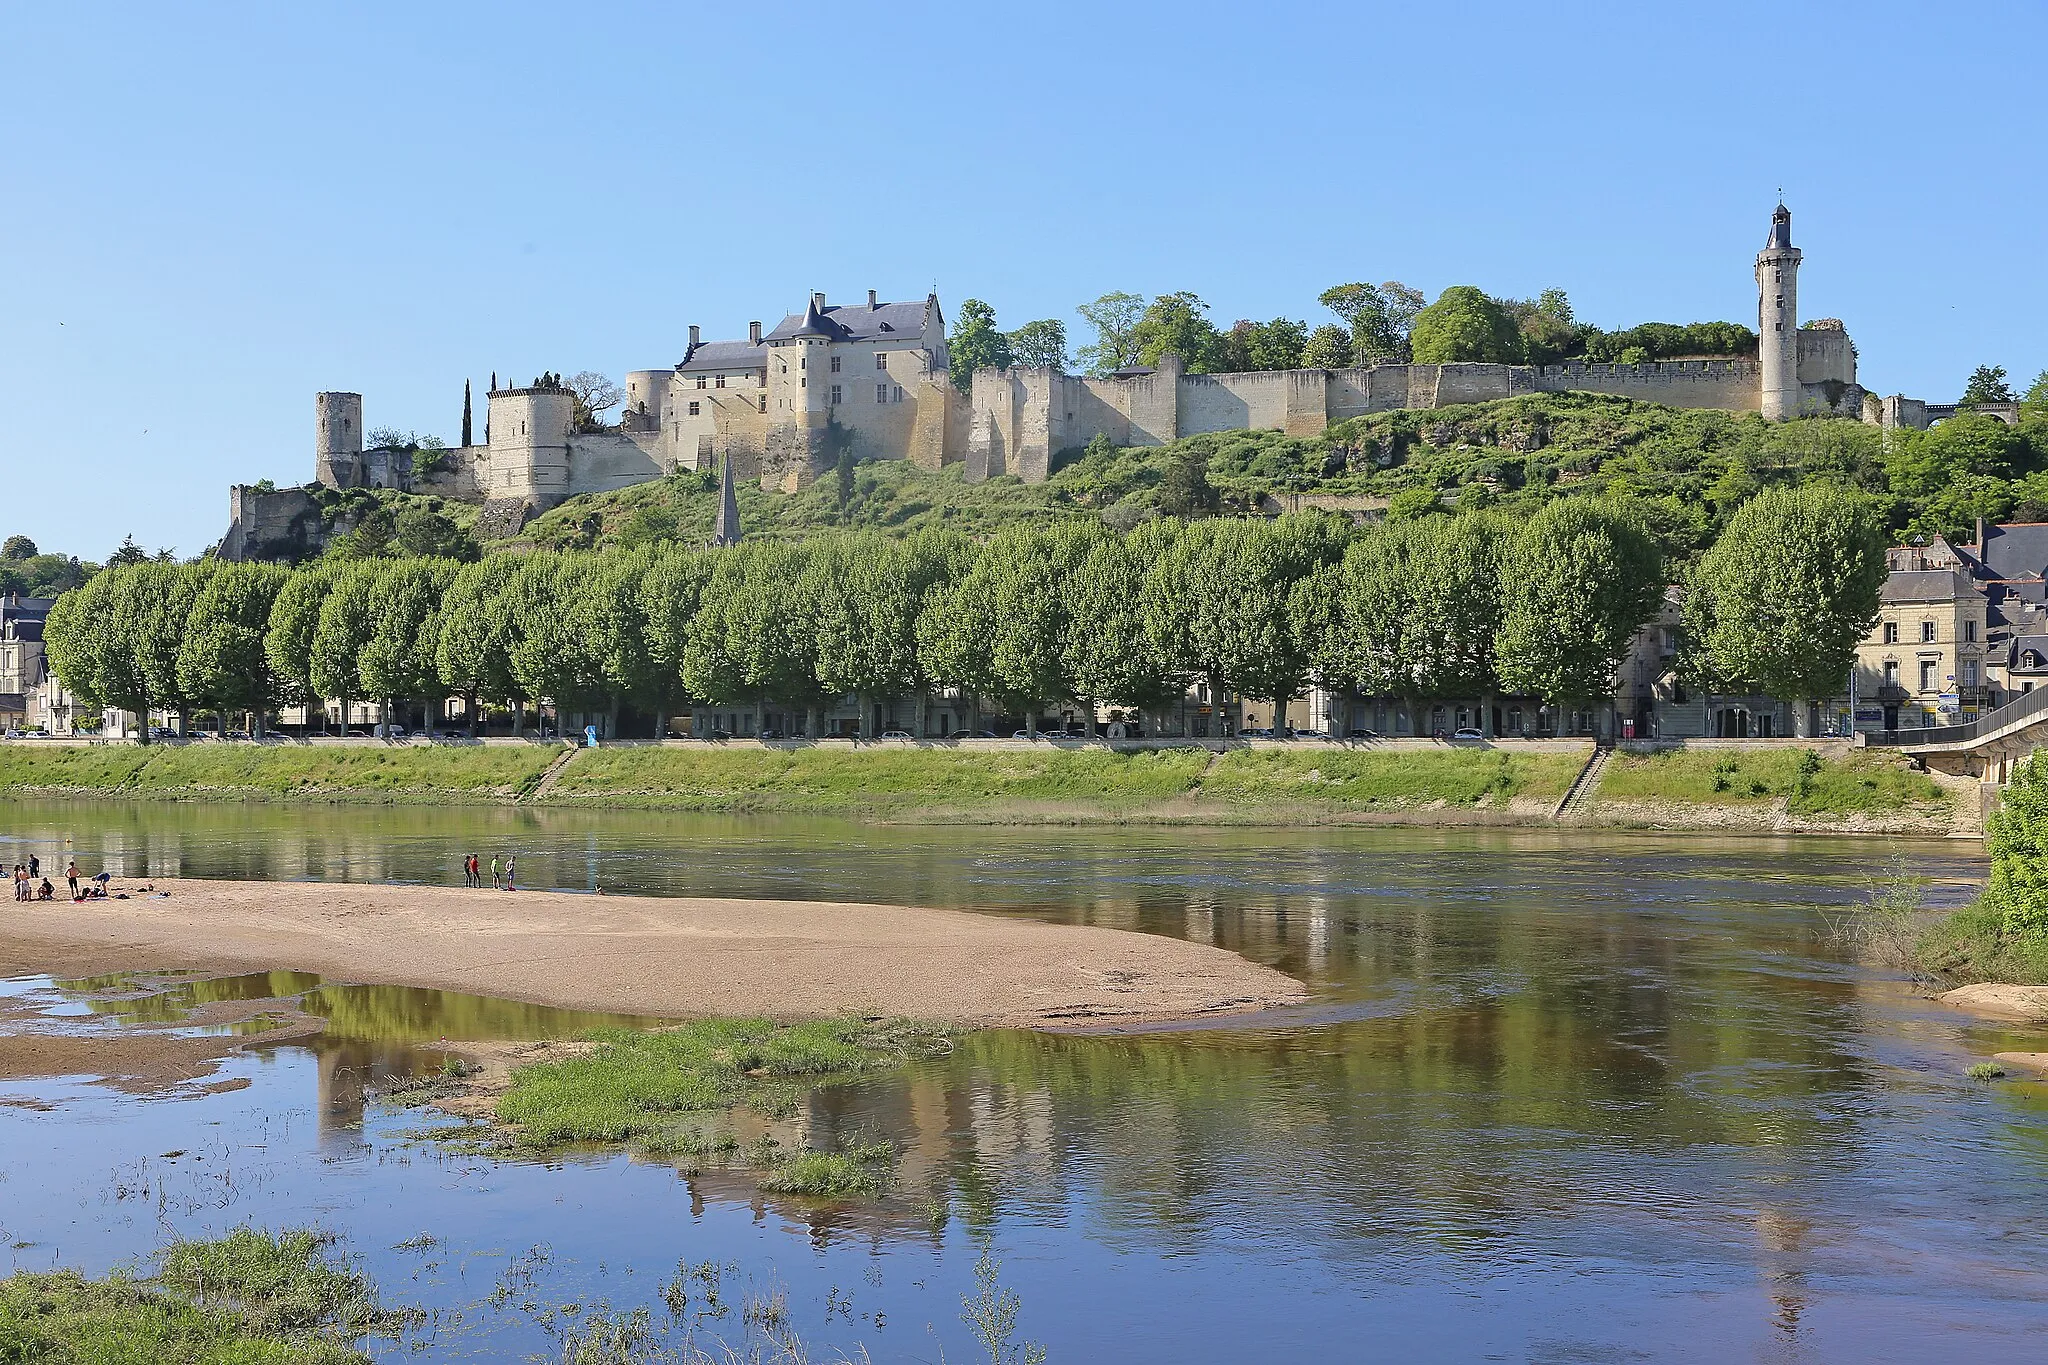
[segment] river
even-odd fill
[[[973,1359],[959,1307],[984,1244],[1021,1300],[1019,1335],[1046,1343],[1054,1362],[1316,1359],[2037,1360],[2048,1329],[2048,1086],[1967,1079],[1964,1068],[1998,1050],[2048,1047],[2041,1033],[1961,1017],[1833,948],[1821,911],[1857,901],[1887,858],[1902,857],[1952,900],[1983,870],[1975,845],[1545,831],[919,828],[607,812],[97,803],[0,804],[0,860],[73,849],[90,870],[207,877],[454,881],[462,854],[517,854],[524,886],[909,902],[1132,929],[1218,943],[1307,980],[1313,1004],[1243,1022],[1118,1035],[983,1034],[904,1075],[819,1097],[812,1118],[827,1130],[880,1132],[903,1150],[898,1193],[878,1205],[822,1207],[761,1196],[749,1183],[596,1152],[546,1163],[485,1160],[407,1137],[423,1118],[363,1101],[363,1076],[432,1063],[439,1038],[526,1035],[585,1023],[508,1002],[326,984],[307,999],[332,1022],[322,1039],[233,1058],[221,1074],[245,1088],[141,1099],[78,1080],[0,1083],[0,1242],[14,1266],[105,1268],[182,1234],[313,1222],[336,1231],[394,1299],[439,1312],[422,1344],[375,1347],[384,1356],[491,1359],[555,1352],[555,1333],[597,1304],[649,1305],[679,1261],[722,1265],[726,1299],[778,1287],[806,1340],[887,1360]],[[28,980],[10,988],[85,1013],[83,992]]]

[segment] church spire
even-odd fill
[[[724,457],[721,482],[721,496],[714,529],[713,544],[721,546],[737,545],[742,540],[742,531],[737,503],[732,456],[728,451]]]

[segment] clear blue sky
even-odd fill
[[[1398,278],[1431,293],[1458,282],[1513,296],[1563,286],[1583,318],[1604,325],[1753,317],[1750,265],[1781,183],[1804,251],[1801,314],[1846,319],[1868,388],[1950,400],[1976,363],[2004,363],[2020,378],[2048,367],[2042,75],[2048,8],[1718,3],[1710,5],[809,5],[64,5],[0,1],[0,530],[99,559],[126,533],[191,555],[222,534],[229,483],[310,478],[314,391],[362,391],[367,422],[457,437],[463,380],[674,364],[693,321],[718,338],[799,305],[804,293],[988,299],[1004,326],[1059,315],[1108,290],[1199,292],[1217,317],[1328,319],[1313,300],[1330,283]]]

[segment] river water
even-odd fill
[[[462,854],[518,854],[522,885],[590,890],[900,901],[1134,929],[1223,945],[1309,981],[1313,1004],[1245,1022],[1121,1035],[977,1034],[949,1058],[815,1100],[811,1120],[826,1132],[880,1132],[903,1150],[898,1192],[879,1204],[831,1207],[761,1196],[748,1181],[593,1152],[544,1164],[485,1160],[408,1137],[425,1120],[363,1101],[364,1077],[433,1063],[440,1038],[530,1035],[586,1023],[506,1002],[290,979],[209,986],[214,991],[299,991],[331,1024],[320,1040],[238,1056],[221,1073],[245,1088],[139,1099],[81,1081],[0,1083],[0,1098],[53,1106],[0,1108],[0,1245],[15,1266],[105,1268],[184,1234],[313,1222],[335,1230],[395,1299],[440,1313],[425,1340],[379,1352],[474,1360],[554,1354],[557,1334],[596,1304],[649,1305],[679,1261],[722,1265],[727,1302],[779,1287],[807,1341],[888,1360],[973,1359],[959,1307],[984,1244],[1021,1300],[1018,1335],[1046,1343],[1054,1360],[1235,1361],[1282,1359],[2038,1360],[2048,1356],[2048,1086],[1970,1081],[1964,1068],[1998,1050],[2048,1048],[2048,1035],[1960,1017],[1831,948],[1822,911],[1861,899],[1872,871],[1900,856],[1955,900],[1983,870],[1975,845],[1523,831],[900,828],[629,813],[21,803],[0,806],[0,862],[34,848],[126,874],[454,882]],[[90,1011],[83,989],[23,982],[59,1009]],[[740,1334],[737,1306],[709,1328]]]

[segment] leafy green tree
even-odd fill
[[[110,610],[119,575],[112,569],[57,597],[45,623],[45,651],[51,669],[80,705],[99,706],[112,702],[106,671],[112,649],[117,643],[110,627]]]
[[[593,554],[565,556],[557,571],[556,598],[565,608],[560,633],[565,651],[562,667],[563,698],[580,711],[605,711],[607,738],[618,738],[623,705],[653,698],[662,692],[658,664],[646,633],[646,619],[642,612],[644,581],[649,557],[641,551],[609,550]]]
[[[1067,364],[1067,339],[1064,321],[1056,319],[1043,319],[1027,323],[1009,334],[1008,341],[1015,365],[1029,368],[1048,368],[1064,372]]]
[[[986,627],[992,607],[990,577],[972,571],[982,552],[977,549],[952,577],[938,583],[923,597],[915,627],[919,668],[936,688],[957,690],[969,703],[970,731],[980,730],[981,703],[999,690],[993,662],[992,636]]]
[[[1325,291],[1317,300],[1343,320],[1350,333],[1351,363],[1364,364],[1404,361],[1410,357],[1412,327],[1425,302],[1419,292],[1395,280],[1377,286],[1361,283],[1339,285]]]
[[[276,600],[291,576],[283,566],[255,563],[228,563],[213,573],[197,594],[188,615],[177,664],[182,690],[217,713],[241,709],[250,712],[252,734],[263,737],[267,710],[276,702],[278,689],[268,661],[265,645]]]
[[[126,566],[145,562],[150,556],[135,542],[132,534],[125,537],[118,548],[109,556],[108,563],[109,567]]]
[[[1181,448],[1170,457],[1159,486],[1156,503],[1163,514],[1170,517],[1192,518],[1210,515],[1218,509],[1220,498],[1208,478],[1208,456],[1195,448]]]
[[[2036,752],[2016,766],[1998,807],[1987,822],[1987,848],[1992,864],[1986,899],[2001,912],[2005,935],[2022,944],[2033,944],[2048,936],[2048,760]]]
[[[2002,366],[1980,366],[1974,369],[1966,384],[1964,393],[1958,403],[1958,407],[1970,408],[1988,404],[2002,404],[2015,402],[2015,396],[2008,379],[2007,369]]]
[[[499,555],[461,566],[442,593],[440,625],[435,635],[434,667],[441,686],[463,698],[469,735],[476,736],[485,699],[509,701],[518,689],[511,672],[506,617],[498,602],[504,586],[522,565],[515,556]]]
[[[1338,369],[1352,365],[1352,344],[1349,330],[1332,324],[1325,324],[1313,330],[1304,345],[1300,363],[1307,368]]]
[[[181,734],[190,698],[176,676],[177,656],[193,600],[215,566],[144,562],[120,565],[59,598],[46,625],[46,649],[60,680],[81,700],[131,711],[137,715],[141,741],[148,743],[150,711],[176,708],[181,714]]]
[[[1409,521],[1436,515],[1444,510],[1440,490],[1432,485],[1403,489],[1393,494],[1389,499],[1386,518],[1390,522]]]
[[[281,586],[271,612],[264,640],[265,659],[279,704],[312,707],[323,695],[313,682],[312,654],[322,608],[337,571],[326,566],[314,566],[294,571]]]
[[[872,704],[910,692],[916,683],[918,591],[913,581],[911,554],[901,543],[870,532],[835,538],[816,547],[796,591],[810,609],[816,635],[815,677],[827,695],[854,695],[859,714],[861,738],[873,738]]]
[[[710,572],[709,560],[701,551],[671,546],[658,552],[641,580],[640,613],[654,679],[654,691],[664,727],[671,700],[683,690],[683,661]]]
[[[1343,572],[1341,560],[1320,564],[1294,585],[1289,597],[1289,623],[1297,648],[1307,664],[1309,678],[1334,691],[1349,686],[1343,635]],[[1343,719],[1333,710],[1327,719],[1332,737],[1341,737]]]
[[[391,547],[395,553],[407,557],[448,559],[466,563],[481,559],[481,547],[470,532],[460,527],[446,514],[422,505],[412,505],[400,512],[396,518]]]
[[[344,731],[349,725],[349,703],[371,695],[358,668],[377,627],[380,581],[386,567],[372,561],[348,565],[335,573],[320,606],[309,653],[309,681],[317,695],[337,697]]]
[[[452,560],[404,559],[393,562],[376,575],[373,627],[357,661],[356,673],[365,696],[378,700],[380,727],[391,725],[393,702],[429,699],[440,688],[437,661],[438,614],[442,595],[459,566]]]
[[[981,300],[969,298],[962,302],[949,343],[949,366],[954,384],[963,393],[970,393],[973,373],[982,368],[1005,369],[1013,363],[1010,339],[996,327],[994,308]]]
[[[1217,368],[1219,372],[1292,370],[1302,367],[1302,354],[1309,338],[1305,324],[1282,317],[1263,324],[1242,319],[1218,339]]]
[[[1390,520],[1350,541],[1339,566],[1337,618],[1342,637],[1329,662],[1335,671],[1367,695],[1400,697],[1406,702],[1413,733],[1421,734],[1419,687],[1408,632],[1415,624],[1417,522]]]
[[[515,728],[523,728],[523,702],[556,703],[556,721],[560,721],[559,701],[571,685],[568,673],[568,645],[563,636],[566,607],[559,594],[562,553],[544,551],[529,555],[494,597],[493,605],[501,615],[509,670],[514,684]]]
[[[26,535],[15,534],[6,538],[4,545],[0,545],[0,557],[10,560],[18,561],[36,557],[39,553],[35,542]]]
[[[1401,635],[1412,685],[1424,697],[1479,699],[1483,731],[1491,733],[1492,698],[1499,685],[1495,648],[1502,620],[1502,567],[1508,540],[1507,526],[1495,515],[1468,513],[1412,523],[1408,556],[1410,602]]]
[[[1501,300],[1501,305],[1515,323],[1521,335],[1524,359],[1533,364],[1549,364],[1581,353],[1588,330],[1576,322],[1572,308],[1564,291],[1555,288],[1544,291],[1536,300]]]
[[[1684,607],[1689,669],[1703,685],[1719,691],[1755,691],[1794,703],[1833,696],[1843,690],[1859,644],[1876,620],[1886,569],[1884,526],[1863,497],[1837,488],[1768,488],[1742,506],[1693,572]],[[1795,707],[1799,734],[1807,731],[1806,707]]]
[[[1410,344],[1415,363],[1438,364],[1470,361],[1515,363],[1525,358],[1521,332],[1501,304],[1473,286],[1462,285],[1446,288],[1434,302],[1415,316]]]
[[[1495,650],[1502,686],[1556,703],[1589,703],[1611,694],[1614,676],[1635,632],[1653,615],[1662,593],[1661,555],[1651,537],[1631,510],[1588,498],[1565,498],[1546,503],[1505,549],[1502,583],[1502,619]]]
[[[2020,400],[2022,421],[2030,423],[2048,420],[2048,370],[2043,370],[2030,385]]]
[[[1186,675],[1161,654],[1146,632],[1142,589],[1153,559],[1166,543],[1155,533],[1137,533],[1124,537],[1106,537],[1095,542],[1061,586],[1066,598],[1065,668],[1073,688],[1086,705],[1091,735],[1095,733],[1095,701],[1151,713],[1166,708],[1185,691]]]
[[[807,553],[803,546],[763,540],[750,540],[712,553],[713,566],[684,655],[683,680],[693,694],[713,702],[781,700],[798,707],[814,707],[821,696],[816,677],[816,639],[808,606],[793,589],[805,569]]]
[[[1221,336],[1207,316],[1207,305],[1192,292],[1181,291],[1155,297],[1131,332],[1140,364],[1156,367],[1161,356],[1170,353],[1181,356],[1189,373],[1215,372],[1220,368]]]
[[[1078,305],[1077,312],[1096,332],[1096,342],[1078,349],[1077,360],[1093,375],[1102,376],[1138,364],[1138,348],[1134,332],[1148,305],[1143,295],[1124,292],[1109,292],[1090,303]]]
[[[981,626],[989,635],[988,663],[993,694],[1025,717],[1027,730],[1035,736],[1040,710],[1048,704],[1075,694],[1064,663],[1068,631],[1067,600],[1062,590],[1065,577],[1077,568],[1101,530],[1098,524],[1045,528],[1027,525],[1005,528],[989,540],[967,577],[974,582],[973,599],[988,609]]]

